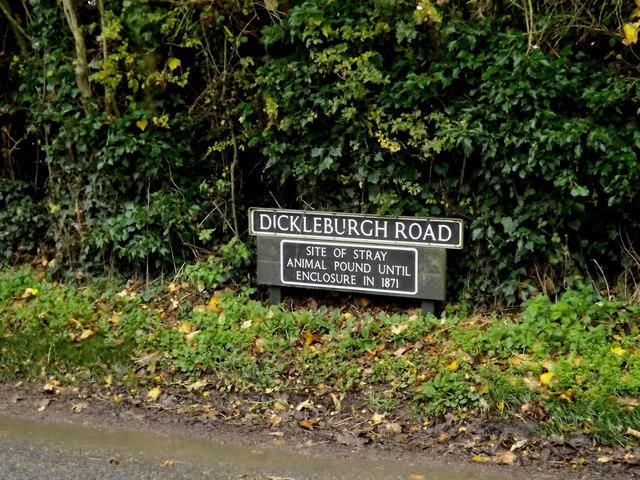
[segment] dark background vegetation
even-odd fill
[[[517,302],[539,292],[554,293],[581,282],[595,282],[600,289],[635,289],[639,220],[637,191],[640,183],[638,112],[639,107],[636,6],[629,0],[407,1],[282,1],[0,0],[0,121],[2,156],[0,163],[0,257],[15,263],[36,254],[56,274],[81,278],[108,273],[154,278],[178,273],[197,260],[222,258],[236,267],[247,259],[246,210],[251,206],[273,206],[396,215],[450,216],[465,219],[465,248],[449,257],[449,291],[453,297],[464,293],[471,301]]]

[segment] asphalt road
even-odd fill
[[[15,480],[45,479],[51,480],[100,479],[248,479],[261,480],[346,479],[463,480],[508,479],[475,471],[462,471],[439,466],[411,465],[390,462],[360,461],[356,459],[327,459],[301,454],[264,449],[255,449],[204,440],[199,438],[176,434],[141,432],[122,429],[109,429],[80,425],[29,420],[0,415],[0,479]]]

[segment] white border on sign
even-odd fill
[[[448,249],[463,249],[463,221],[458,219],[431,217],[388,217],[365,214],[355,214],[340,212],[334,212],[295,210],[287,210],[253,207],[249,208],[249,234],[253,236],[262,236],[296,238],[302,240],[306,238],[318,240],[337,241],[344,241],[350,238],[357,242],[374,244],[395,245],[406,245],[420,247],[428,247]],[[257,231],[253,230],[254,216],[255,211],[268,211],[274,213],[280,212],[307,215],[349,216],[350,217],[375,219],[391,221],[395,220],[410,221],[432,221],[453,224],[458,224],[460,231],[460,241],[456,244],[452,244],[432,242],[405,241],[393,240],[369,240],[365,238],[328,236],[318,235],[311,235],[295,233],[288,233]]]
[[[399,294],[416,295],[418,292],[418,252],[416,248],[405,247],[407,248],[384,245],[373,246],[369,244],[340,243],[328,242],[300,241],[282,240],[280,243],[280,280],[285,285],[292,285],[341,290],[363,291],[387,294]],[[301,244],[340,246],[358,248],[363,248],[371,250],[380,249],[408,251],[414,253],[415,291],[397,290],[388,290],[363,287],[357,287],[343,286],[319,283],[309,283],[290,281],[284,281],[284,274],[283,247],[285,243],[294,244]]]

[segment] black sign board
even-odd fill
[[[281,286],[294,286],[342,291],[352,291],[422,299],[422,313],[434,312],[434,301],[445,301],[446,285],[446,249],[461,249],[463,242],[462,220],[456,219],[405,217],[391,217],[310,211],[252,208],[249,213],[249,233],[257,237],[257,283],[269,285],[271,303],[281,302]]]
[[[388,244],[456,249],[462,249],[462,221],[458,219],[449,219],[410,217],[380,217],[374,216],[324,212],[269,209],[254,208],[250,210],[249,230],[251,235],[342,241],[356,241],[361,243]]]
[[[418,254],[416,249],[391,246],[375,246],[363,244],[347,244],[327,242],[302,242],[284,240],[280,241],[280,271],[282,284],[341,290],[352,290],[377,293],[415,295],[418,290]]]

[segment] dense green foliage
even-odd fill
[[[610,282],[633,264],[640,220],[636,208],[640,171],[637,160],[640,141],[636,116],[640,105],[633,45],[623,46],[619,28],[634,17],[632,2],[560,1],[499,2],[413,1],[272,1],[228,0],[207,2],[31,0],[27,6],[6,0],[0,19],[7,41],[0,60],[3,162],[0,166],[0,252],[6,259],[17,253],[45,252],[50,267],[79,276],[109,270],[153,276],[175,270],[235,236],[246,241],[246,208],[273,205],[373,213],[462,217],[466,223],[465,250],[451,255],[449,291],[456,296],[463,292],[478,299],[495,297],[514,302],[534,292],[557,292],[587,275]]]

